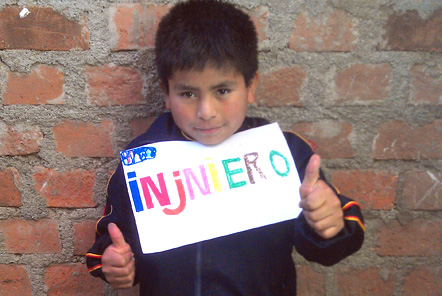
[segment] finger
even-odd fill
[[[319,236],[320,236],[325,239],[329,239],[334,237],[335,236],[342,230],[343,226],[331,226],[333,227],[329,227],[321,231],[317,232]]]
[[[315,154],[313,155],[312,155],[307,165],[305,172],[304,178],[299,190],[301,201],[307,199],[307,198],[315,188],[316,185],[319,178],[319,172],[321,159],[320,159],[319,155]]]
[[[109,223],[108,227],[108,231],[113,244],[119,250],[126,252],[127,250],[127,244],[124,239],[124,237],[117,225],[114,223]]]
[[[115,282],[110,282],[110,283],[112,287],[113,288],[117,290],[124,289],[128,289],[133,287],[133,279],[128,278],[123,281]]]
[[[134,272],[133,272],[123,276],[119,276],[115,275],[106,277],[106,279],[111,285],[114,289],[120,289],[129,288],[133,286],[134,276]]]
[[[119,279],[121,280],[125,278],[130,276],[134,267],[132,262],[131,262],[125,266],[120,266],[122,267],[116,266],[110,266],[105,269],[107,270],[103,270],[103,273],[107,274],[111,278],[115,279]]]
[[[308,224],[317,234],[326,239],[332,237],[338,233],[344,226],[344,222],[343,217],[340,213],[335,213],[322,218],[324,219],[316,220],[310,219],[311,217],[306,216],[306,220]],[[307,213],[307,215],[309,214],[311,213]]]
[[[299,207],[307,211],[314,211],[324,206],[327,201],[327,195],[323,192],[329,188],[324,181],[318,180],[315,184],[314,189],[302,185],[300,189],[301,199],[299,203]]]
[[[314,223],[325,219],[333,215],[333,213],[323,207],[322,207],[315,210],[305,210],[304,208],[304,215],[306,219]]]
[[[301,198],[299,205],[302,209],[310,211],[315,211],[321,209],[331,211],[337,211],[341,210],[340,202],[338,198],[333,191],[329,185],[322,180],[318,180],[314,186],[314,191],[310,188],[305,187],[301,187],[300,190],[301,194],[305,194],[309,198]]]
[[[307,165],[304,178],[302,184],[304,186],[312,188],[316,183],[319,178],[319,173],[321,161],[320,155],[315,154],[313,155],[312,155]]]
[[[114,246],[112,245],[108,247],[109,252],[108,250],[105,257],[104,255],[102,259],[103,264],[105,264],[108,266],[121,268],[122,267],[126,267],[132,260],[133,262],[133,253],[128,251],[123,253],[118,249]]]
[[[105,274],[106,280],[110,283],[113,288],[118,289],[129,288],[133,286],[134,279],[135,275],[135,265],[133,259],[128,265],[122,268],[111,267],[107,267],[105,271],[103,266],[103,273]]]
[[[315,221],[306,217],[306,220],[309,226],[316,232],[320,235],[327,230],[327,229],[332,228],[337,226],[333,220],[332,217],[327,217],[327,218]]]

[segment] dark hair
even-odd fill
[[[231,67],[243,74],[247,87],[258,70],[258,60],[257,37],[255,26],[248,15],[231,4],[222,1],[210,0],[190,0],[175,5],[161,21],[156,34],[155,45],[155,60],[159,78],[168,92],[168,80],[175,70],[188,70],[192,69],[203,70],[206,64],[218,68]]]

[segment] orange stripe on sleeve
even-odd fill
[[[87,252],[86,257],[97,258],[99,259],[102,258],[102,255],[90,253],[88,253]]]
[[[338,194],[341,194],[340,190],[336,187],[333,185],[331,185],[336,191]]]
[[[98,269],[102,267],[102,264],[97,264],[99,265],[96,265],[88,269],[89,272],[91,272]]]
[[[293,131],[289,130],[283,130],[283,132],[291,133],[297,136],[298,137],[308,145],[312,150],[312,151],[314,150],[312,146],[309,141],[299,134]]]
[[[351,201],[349,202],[342,207],[344,208],[342,208],[344,211],[348,209],[353,206],[357,206],[360,210],[361,208],[361,206],[355,201]]]
[[[365,232],[366,229],[364,224],[362,222],[359,217],[353,216],[345,216],[344,219],[346,220],[353,221],[357,222],[363,231]]]
[[[98,230],[98,225],[102,219],[103,219],[108,216],[112,214],[113,210],[113,206],[111,205],[110,211],[109,214],[102,216],[96,223],[95,229],[97,234],[101,236],[102,235]]]

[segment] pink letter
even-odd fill
[[[186,182],[188,189],[190,197],[193,200],[195,197],[193,188],[190,181],[190,177],[193,177],[192,178],[197,185],[202,194],[205,195],[210,194],[210,189],[209,185],[204,166],[200,164],[200,169],[202,178],[204,183],[205,188],[202,188],[201,184],[197,178],[196,177],[191,168],[187,168],[183,170],[183,172],[185,176]]]
[[[138,179],[140,180],[140,181],[146,203],[147,208],[150,209],[154,207],[151,196],[149,190],[149,186],[160,204],[162,206],[171,205],[170,201],[165,183],[163,173],[159,173],[158,175],[157,173],[158,180],[160,187],[160,191],[156,186],[155,184],[152,180],[150,176]]]

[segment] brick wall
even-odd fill
[[[259,31],[261,83],[258,90],[259,99],[250,109],[249,115],[262,116],[304,136],[323,157],[325,174],[344,193],[359,201],[364,209],[367,231],[365,244],[359,253],[330,268],[309,263],[294,253],[294,259],[299,269],[299,295],[441,295],[442,281],[442,2],[438,0],[347,1],[235,0],[253,18]],[[137,295],[136,291],[116,292],[100,281],[89,276],[85,266],[84,254],[93,241],[95,223],[103,211],[107,179],[118,163],[117,154],[133,137],[145,130],[162,109],[161,94],[156,84],[152,50],[154,33],[159,20],[167,11],[172,1],[73,1],[19,1],[42,4],[27,5],[31,13],[23,19],[18,16],[23,6],[13,5],[18,1],[3,1],[0,5],[0,295]]]

